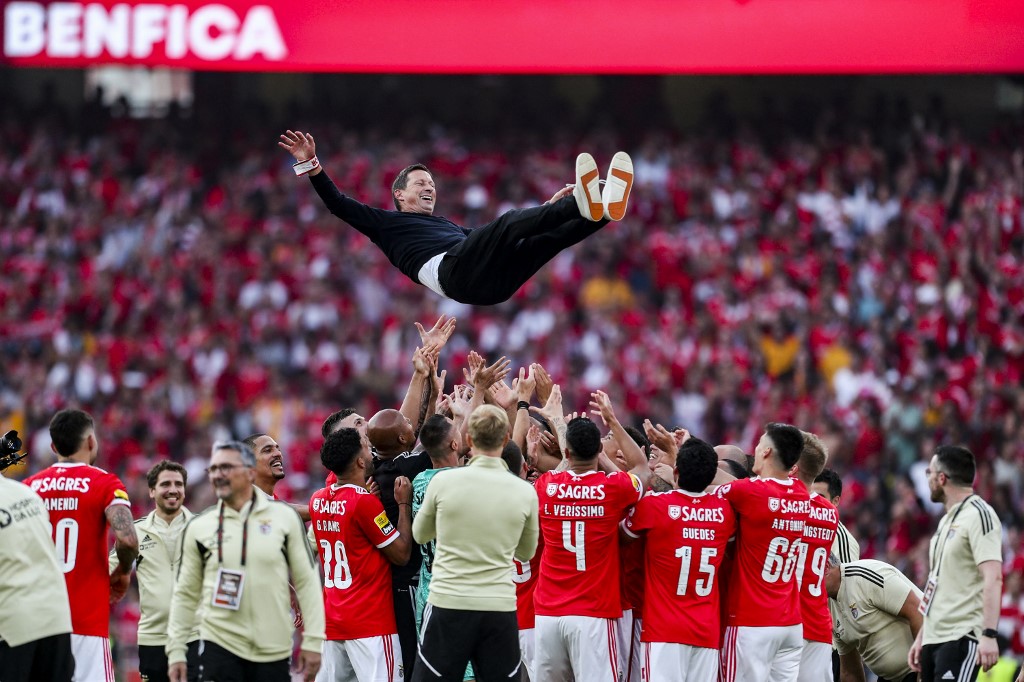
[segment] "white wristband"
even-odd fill
[[[302,176],[318,168],[319,168],[319,162],[316,156],[315,156],[310,159],[293,164],[293,170],[297,176]]]

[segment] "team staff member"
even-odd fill
[[[945,680],[975,680],[979,666],[987,671],[998,661],[997,626],[1000,613],[1002,575],[1001,524],[994,510],[972,490],[976,470],[974,455],[968,449],[957,446],[942,446],[937,449],[927,471],[932,501],[944,503],[946,510],[931,541],[929,556],[929,578],[922,599],[923,627],[909,653],[909,666],[920,673],[922,682]]]
[[[138,628],[139,672],[143,682],[165,682],[168,678],[168,663],[165,651],[168,619],[172,591],[167,588],[173,584],[181,553],[181,541],[184,529],[193,515],[184,505],[188,473],[183,466],[165,459],[152,467],[147,474],[150,499],[155,503],[154,511],[135,522],[136,533],[139,538],[139,555],[136,560],[135,569],[139,587],[140,617]],[[190,682],[198,681],[199,663],[198,653],[199,641],[198,630],[193,629],[188,638],[187,654]],[[112,551],[109,558],[112,571],[118,560]]]
[[[323,603],[319,576],[305,538],[305,528],[296,513],[286,505],[255,494],[253,489],[255,456],[243,442],[215,443],[208,471],[219,502],[191,520],[185,530],[180,563],[171,603],[167,649],[170,681],[183,682],[186,678],[186,640],[195,623],[197,610],[201,611],[199,630],[202,641],[201,660],[204,679],[221,681],[288,682],[293,629],[287,577],[291,574],[305,623],[298,668],[307,682],[313,681],[319,668],[325,625]]]
[[[509,439],[509,420],[504,410],[487,404],[476,409],[469,417],[467,439],[473,455],[468,466],[439,472],[429,484],[423,504],[413,523],[413,538],[421,544],[437,539],[428,604],[424,613],[419,663],[413,671],[413,681],[442,680],[460,682],[470,660],[479,682],[518,679],[521,662],[517,621],[516,590],[512,575],[513,559],[529,560],[535,552],[538,539],[538,497],[529,484],[510,473],[500,454]]]
[[[0,474],[0,605],[0,679],[6,682],[34,682],[38,680],[57,682],[71,682],[75,667],[71,649],[71,617],[69,600],[63,573],[57,561],[47,510],[41,497],[23,484],[6,479]]]
[[[916,682],[917,676],[908,666],[907,655],[924,621],[919,611],[921,591],[895,567],[880,561],[864,560],[843,564],[832,554],[826,571],[824,588],[835,605],[834,638],[840,658],[840,682],[865,682],[864,664],[878,676],[880,682]]]

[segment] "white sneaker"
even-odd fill
[[[610,165],[604,188],[602,193],[603,217],[613,221],[621,221],[625,215],[628,199],[633,182],[633,164],[628,154],[620,151],[615,154]]]
[[[576,159],[576,180],[574,190],[574,194],[581,216],[592,221],[600,221],[606,212],[602,203],[598,167],[592,156],[587,153],[582,153]]]

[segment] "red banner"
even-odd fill
[[[267,0],[263,2],[182,0],[178,2],[37,2],[3,1],[3,62],[11,65],[80,67],[106,63],[156,65],[208,70],[483,73],[905,73],[1024,72],[1024,3],[1020,0],[512,0]]]

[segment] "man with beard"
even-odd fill
[[[1000,608],[1002,577],[1001,522],[991,506],[974,493],[973,484],[976,472],[975,458],[970,450],[957,446],[940,446],[935,452],[927,471],[931,501],[944,503],[946,513],[940,520],[929,547],[929,577],[920,603],[925,622],[908,655],[909,668],[920,673],[921,682],[936,682],[943,679],[974,680],[980,667],[986,671],[997,662],[999,653],[996,639]]]
[[[168,669],[167,657],[165,652],[167,625],[172,591],[166,588],[174,582],[181,553],[181,540],[185,527],[193,515],[184,505],[188,473],[183,466],[165,459],[152,467],[147,474],[150,499],[155,503],[154,511],[134,523],[139,542],[139,554],[135,566],[139,589],[140,618],[138,627],[139,673],[143,682],[166,682]],[[199,640],[198,630],[193,629],[188,637],[187,656],[190,682],[198,680],[199,668],[198,650]],[[116,554],[112,551],[108,560],[112,571],[117,563]]]
[[[312,682],[320,666],[320,654],[325,629],[323,600],[319,576],[307,543],[303,523],[290,507],[255,494],[255,455],[242,441],[215,442],[207,472],[219,502],[191,520],[185,529],[179,568],[174,587],[167,633],[168,676],[172,682],[183,682],[186,678],[186,641],[197,622],[204,645],[200,655],[204,679],[285,682],[291,679],[289,668],[294,630],[289,609],[288,575],[292,577],[305,622],[297,670],[306,682]]]
[[[269,499],[277,500],[274,490],[277,483],[286,477],[283,452],[281,447],[272,436],[264,433],[258,433],[248,436],[243,442],[251,448],[256,457],[255,477],[254,486],[257,490]],[[304,522],[308,522],[310,518],[308,505],[294,504],[288,504],[297,512]]]

